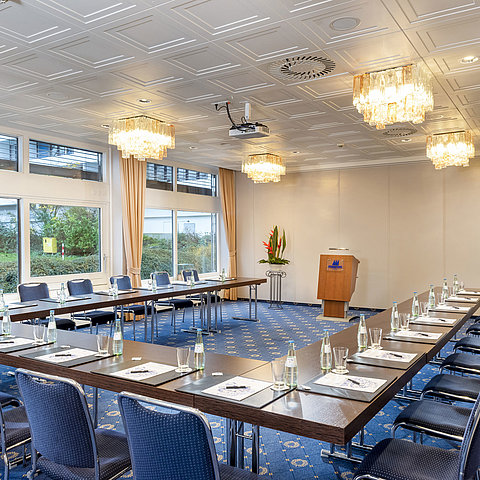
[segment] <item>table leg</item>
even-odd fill
[[[249,315],[247,318],[243,317],[232,317],[233,319],[238,320],[257,322],[259,321],[258,316],[258,296],[257,285],[255,284],[249,286]],[[253,292],[253,297],[254,317],[252,317],[252,294]]]
[[[146,343],[147,341],[148,320],[147,316],[148,310],[147,304],[147,301],[145,301],[144,304],[144,320],[145,335],[144,337]],[[152,317],[153,315],[153,310],[152,312]]]
[[[206,329],[202,327],[202,333],[207,334],[217,333],[217,330],[212,328],[212,292],[206,292],[206,322],[207,324]],[[198,329],[192,328],[189,329],[183,329],[182,331],[186,333],[191,333],[196,334]]]
[[[98,428],[98,387],[93,387],[93,424],[94,428]]]
[[[236,428],[238,423],[232,419],[226,418],[226,422],[225,427],[226,430],[225,435],[226,439],[227,461],[228,465],[232,466],[236,466],[237,444],[237,433]]]
[[[252,425],[252,472],[258,475],[259,469],[259,464],[260,444],[260,433],[258,425]]]
[[[244,422],[238,421],[237,422],[237,453],[236,464],[237,468],[239,468],[243,469],[244,467],[244,438],[245,440],[244,431]]]

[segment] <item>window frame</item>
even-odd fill
[[[175,169],[175,187],[176,187],[175,191],[179,193],[190,195],[199,195],[203,197],[216,198],[218,197],[218,192],[219,188],[218,181],[218,174],[199,170],[195,170],[192,168],[183,167],[177,166]],[[182,170],[189,171],[202,174],[209,175],[213,178],[214,190],[213,194],[202,193],[183,191],[178,190],[179,185],[184,186],[188,189],[188,185],[183,184],[179,184],[178,177],[178,173],[179,169]],[[200,189],[204,187],[193,187]]]
[[[16,135],[11,135],[3,133],[0,133],[0,136],[11,138],[16,140],[16,155],[15,168],[13,169],[6,169],[0,167],[0,172],[19,172],[20,170],[21,147],[21,140],[20,136]],[[8,197],[3,197],[6,198]]]
[[[14,200],[16,203],[15,212],[16,210],[16,215],[17,243],[16,248],[17,258],[17,286],[22,276],[22,254],[21,256],[22,248],[22,232],[21,225],[22,227],[21,212],[21,198],[1,194],[0,199],[9,200]],[[16,288],[14,292],[3,292],[6,294],[11,294],[16,292]],[[0,287],[3,288],[3,286]]]

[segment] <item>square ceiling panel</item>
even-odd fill
[[[125,67],[111,72],[112,73],[135,84],[140,87],[145,88],[151,87],[162,84],[175,82],[183,80],[184,72],[167,64],[164,62],[150,62],[146,63],[138,63],[132,66]]]
[[[460,74],[452,75],[446,77],[446,81],[449,85],[457,94],[459,90],[463,90],[480,89],[480,74],[478,69],[472,69],[471,71]]]
[[[47,85],[30,90],[30,94],[35,97],[60,105],[70,105],[88,101],[90,100],[90,96],[68,87],[62,85],[50,86]],[[75,110],[71,109],[70,111],[74,112]]]
[[[119,40],[139,49],[148,54],[167,51],[173,49],[178,50],[188,45],[195,44],[197,41],[193,33],[182,27],[164,15],[160,11],[154,12],[150,15],[139,18],[131,18],[126,19],[116,26],[105,31],[109,35]]]
[[[292,89],[267,88],[260,91],[254,92],[250,97],[252,100],[254,102],[264,106],[275,106],[298,102],[302,101],[301,95],[299,95]]]
[[[333,75],[323,78],[301,85],[297,86],[297,88],[317,99],[326,99],[329,97],[352,93],[353,77],[348,74],[341,74],[339,75]]]
[[[12,109],[22,111],[26,113],[53,109],[53,107],[50,103],[24,95],[14,95],[0,99],[0,104],[8,107]]]
[[[31,75],[33,77],[39,77],[48,80],[53,80],[68,77],[82,73],[82,70],[75,65],[70,64],[55,57],[48,56],[44,54],[34,54],[8,61],[4,65]]]
[[[171,87],[163,87],[158,91],[162,94],[164,93],[169,95],[176,99],[187,103],[201,101],[225,98],[226,92],[222,89],[217,88],[212,84],[205,82],[185,82],[187,83],[177,84]]]
[[[299,102],[285,105],[274,109],[275,111],[289,119],[295,119],[312,116],[316,116],[325,114],[325,111],[322,111],[319,103],[303,101],[304,102]]]
[[[237,94],[244,93],[262,88],[269,87],[275,85],[268,76],[257,70],[251,69],[233,73],[212,79],[208,81],[232,93]]]
[[[17,90],[28,87],[34,86],[38,84],[38,81],[36,81],[29,76],[6,71],[3,68],[0,77],[0,90],[9,91],[9,92]]]
[[[68,85],[88,93],[92,96],[108,96],[131,91],[133,88],[123,80],[110,74],[105,74],[103,75],[93,76],[72,82]]]

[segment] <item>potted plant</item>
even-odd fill
[[[267,254],[268,259],[262,259],[257,263],[267,263],[271,265],[276,265],[279,269],[281,265],[285,265],[289,263],[289,260],[282,258],[286,247],[286,237],[284,229],[280,237],[278,226],[274,226],[270,233],[268,240],[268,243],[264,241],[263,244],[265,247]]]

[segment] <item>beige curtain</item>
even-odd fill
[[[141,267],[143,236],[145,204],[146,180],[146,161],[138,161],[132,157],[128,158],[120,157],[120,164],[122,195],[122,215],[124,244],[127,272],[131,279],[133,288],[141,285],[140,269]]]
[[[220,168],[219,171],[220,195],[222,207],[225,230],[229,253],[229,267],[228,276],[233,277],[237,277],[236,243],[236,210],[235,187],[235,172],[231,170]],[[232,300],[237,300],[237,289],[225,290],[225,298]]]

